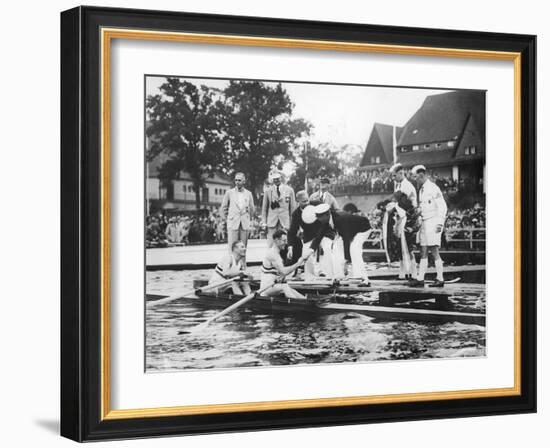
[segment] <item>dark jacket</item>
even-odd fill
[[[365,232],[371,228],[368,218],[358,215],[352,214],[342,211],[331,211],[334,229],[343,240],[344,248],[344,253],[346,260],[351,261],[350,253],[349,251],[351,242],[357,233]],[[326,223],[321,226],[311,245],[312,250],[317,250],[323,237],[326,236],[332,239],[334,238],[333,231],[330,226],[330,223]]]
[[[291,246],[297,246],[298,232],[301,227],[303,231],[302,239],[304,243],[308,242],[314,239],[318,233],[321,226],[321,224],[317,221],[311,224],[307,224],[303,222],[302,217],[302,210],[299,206],[291,215],[291,221],[289,229],[287,234],[288,240],[288,244]]]

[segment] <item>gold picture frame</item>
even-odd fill
[[[75,287],[73,279],[66,279],[67,289],[62,299],[64,310],[63,325],[72,326],[68,316],[77,313],[80,320],[95,317],[97,326],[97,375],[95,385],[84,386],[82,376],[74,376],[74,366],[83,362],[75,353],[82,354],[83,347],[65,346],[63,363],[67,385],[62,391],[62,400],[75,402],[83,417],[77,421],[67,415],[67,405],[62,410],[62,434],[77,440],[91,440],[97,438],[131,437],[135,434],[159,434],[203,432],[204,424],[193,422],[190,429],[185,419],[198,416],[233,415],[235,429],[250,429],[255,425],[239,425],[238,417],[243,413],[286,412],[325,409],[326,414],[312,422],[310,415],[304,425],[331,423],[329,415],[335,415],[335,409],[344,408],[349,412],[360,409],[362,421],[376,420],[376,406],[410,403],[422,408],[423,403],[438,403],[424,412],[443,416],[450,415],[451,401],[464,400],[503,404],[503,408],[518,412],[534,410],[533,381],[535,356],[532,346],[527,346],[534,338],[534,309],[525,303],[534,286],[524,284],[535,275],[534,232],[526,246],[525,231],[533,230],[533,178],[526,179],[525,173],[534,173],[534,160],[525,155],[534,152],[534,140],[524,132],[533,126],[534,108],[532,98],[534,90],[533,78],[534,36],[503,35],[497,48],[492,48],[489,33],[448,32],[429,30],[420,31],[437,46],[429,46],[421,42],[408,44],[391,37],[391,27],[374,31],[363,25],[355,26],[364,30],[365,38],[362,42],[345,40],[346,27],[338,24],[319,24],[318,29],[343,33],[339,40],[322,39],[312,33],[312,38],[298,37],[277,37],[277,26],[286,28],[278,31],[283,36],[292,28],[298,36],[303,33],[299,24],[273,21],[266,35],[252,35],[244,24],[242,34],[228,33],[213,17],[200,16],[201,20],[209,22],[210,32],[195,30],[191,23],[200,21],[198,17],[156,12],[141,12],[136,20],[129,11],[94,8],[78,8],[63,13],[62,20],[66,39],[72,35],[74,42],[65,42],[63,78],[67,79],[79,76],[77,98],[82,98],[82,65],[92,59],[98,70],[97,90],[87,89],[88,98],[96,98],[101,121],[97,129],[87,129],[97,135],[98,165],[83,168],[98,170],[99,182],[93,186],[99,200],[95,205],[99,209],[97,266],[94,272],[100,275],[95,297],[98,307],[96,313],[82,314],[87,308],[66,303],[76,299],[67,292]],[[132,409],[111,409],[110,295],[111,139],[111,44],[117,39],[296,49],[356,52],[510,61],[514,64],[514,158],[515,162],[514,197],[515,222],[514,227],[515,278],[514,283],[514,387],[504,388],[295,400]],[[74,127],[87,126],[86,117],[79,114],[77,120],[62,122],[67,136],[63,143],[62,154],[75,150],[66,143],[74,136]],[[65,212],[65,225],[74,225],[74,214],[82,209],[82,198],[74,198],[73,208]],[[97,55],[79,54],[84,50],[77,46],[75,33],[97,50]],[[62,172],[69,183],[74,181],[68,172],[80,162],[69,155]],[[175,32],[167,22],[164,30],[158,24],[179,19],[183,30]],[[64,106],[65,119],[79,105],[67,100]],[[90,407],[89,391],[98,389],[97,403]],[[176,428],[164,432],[166,419],[173,419]],[[257,427],[278,427],[276,421],[269,426],[260,418]],[[79,141],[79,151],[90,151],[89,144]],[[65,96],[75,94],[74,82],[64,92]],[[458,409],[458,415],[476,415],[476,410],[466,411]],[[63,257],[73,259],[74,254],[65,246]],[[144,419],[148,422],[138,430],[132,430],[139,420],[143,424]],[[250,18],[246,22],[250,28],[257,24],[253,20],[270,21]],[[79,334],[85,329],[79,326],[69,331]],[[147,29],[146,23],[154,21],[156,29]],[[83,390],[77,398],[74,394],[80,386]],[[280,427],[293,427],[282,420]],[[402,418],[395,409],[395,420]],[[87,334],[88,340],[94,339],[94,334]],[[471,48],[474,39],[478,48]],[[470,47],[459,45],[466,41]],[[364,416],[373,411],[373,417]]]

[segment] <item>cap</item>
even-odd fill
[[[281,178],[281,174],[278,172],[273,172],[271,175],[271,179]]]
[[[305,224],[311,224],[316,221],[315,207],[311,205],[307,205],[302,211],[302,219]]]
[[[403,167],[401,163],[396,163],[389,169],[390,173],[395,173],[402,169]]]
[[[326,213],[330,210],[330,206],[328,204],[324,203],[315,206],[315,213],[316,215],[320,215]]]
[[[426,167],[423,165],[417,165],[413,167],[411,171],[414,174],[418,174],[419,170],[420,171],[426,172]]]

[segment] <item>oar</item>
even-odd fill
[[[214,284],[207,285],[200,288],[196,289],[189,290],[182,293],[175,294],[158,300],[149,302],[147,303],[147,307],[153,307],[167,303],[178,299],[183,298],[193,293],[198,292],[202,292],[211,289],[224,286],[234,281],[238,280],[241,276],[236,276],[218,283]]]
[[[255,297],[256,294],[260,294],[264,292],[273,286],[273,284],[257,291],[251,293],[241,299],[228,307],[219,313],[210,318],[204,322],[186,331],[179,331],[180,334],[190,333],[202,330],[207,327],[210,323],[231,312],[240,307]]]

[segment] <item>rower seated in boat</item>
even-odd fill
[[[246,247],[243,241],[237,240],[232,243],[231,248],[231,253],[225,253],[220,261],[216,266],[212,275],[209,281],[210,285],[223,282],[223,280],[238,276],[243,280],[249,279],[246,273],[246,264],[245,260],[246,252]],[[250,294],[250,287],[247,281],[235,281],[223,288],[217,288],[213,291],[222,293],[230,287],[235,295]]]
[[[302,255],[297,262],[289,266],[285,266],[282,258],[280,254],[287,246],[287,234],[285,230],[280,229],[273,232],[273,246],[269,248],[262,262],[260,290],[264,290],[262,295],[269,296],[274,296],[282,294],[288,298],[298,298],[305,299],[306,297],[285,283],[279,283],[277,282],[280,277],[284,277],[292,273],[306,261],[313,252],[311,249],[304,249]]]

